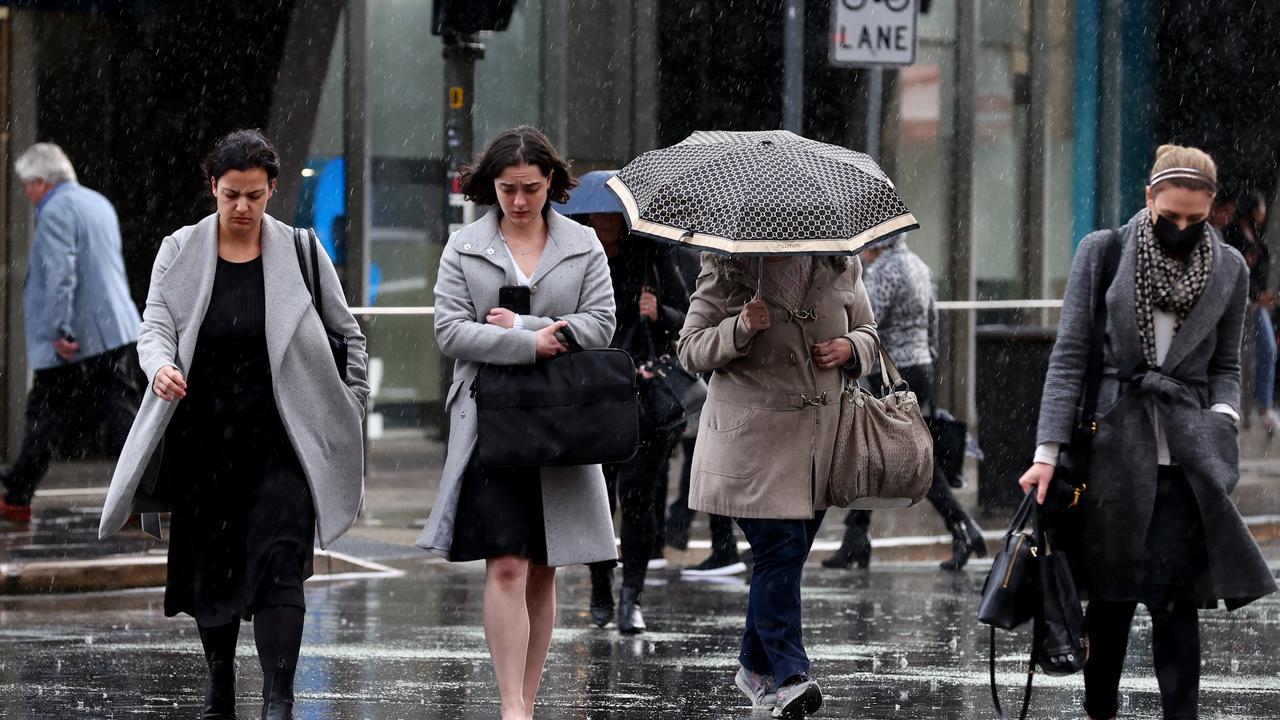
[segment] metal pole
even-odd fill
[[[783,129],[803,135],[804,63],[804,0],[785,0],[784,13],[784,76],[783,99]]]
[[[368,98],[369,0],[350,0],[347,7],[345,28],[346,56],[343,130],[344,134],[346,217],[344,243],[343,283],[349,306],[361,306],[368,302],[369,235],[370,231],[371,129]]]
[[[1052,50],[1051,16],[1052,6],[1048,3],[1032,3],[1030,9],[1030,31],[1027,42],[1027,50],[1030,61],[1030,81],[1025,142],[1023,216],[1025,250],[1023,271],[1025,286],[1024,296],[1030,298],[1044,298],[1047,294],[1047,251],[1049,242],[1047,216],[1050,163],[1049,140],[1051,75],[1049,66]],[[1037,313],[1041,325],[1048,321],[1048,311]]]
[[[1098,213],[1098,227],[1116,227],[1121,223],[1124,102],[1123,95],[1123,36],[1124,0],[1104,0],[1101,12],[1100,53],[1099,71],[1100,77],[1100,93],[1098,113],[1099,140],[1097,161]]]
[[[868,97],[866,119],[866,154],[878,162],[881,154],[881,136],[883,119],[884,73],[881,67],[868,68],[867,77]]]
[[[474,206],[463,197],[460,186],[460,172],[462,167],[471,162],[474,154],[474,88],[475,62],[484,58],[485,48],[475,35],[445,35],[443,49],[445,85],[444,135],[445,141],[445,205],[444,209],[445,229],[444,240],[473,219]],[[441,438],[448,436],[449,420],[444,405],[453,377],[453,365],[442,356],[440,375],[440,408],[436,419]]]
[[[951,161],[951,190],[948,212],[951,228],[948,275],[951,281],[951,300],[975,300],[976,292],[972,214],[976,121],[977,55],[979,51],[979,11],[977,2],[959,2],[957,6],[957,59],[955,66],[954,140]],[[975,322],[973,312],[959,313],[951,324],[948,335],[947,389],[954,413],[974,426],[977,418],[974,392]]]

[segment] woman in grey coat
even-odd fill
[[[1078,583],[1089,600],[1085,623],[1091,649],[1084,673],[1088,717],[1113,718],[1119,706],[1117,692],[1136,604],[1144,603],[1151,615],[1155,668],[1166,718],[1197,718],[1200,663],[1198,609],[1215,607],[1220,599],[1231,610],[1276,590],[1276,583],[1230,497],[1239,477],[1237,430],[1240,394],[1240,349],[1249,273],[1239,253],[1216,240],[1206,223],[1216,189],[1216,168],[1208,155],[1194,148],[1161,146],[1146,191],[1147,206],[1118,231],[1101,231],[1083,238],[1073,264],[1042,398],[1035,462],[1019,482],[1043,504],[1062,445],[1070,440],[1075,425],[1089,349],[1095,292],[1109,244],[1120,242],[1119,266],[1105,296],[1107,320],[1103,378],[1097,403],[1092,460],[1086,489],[1080,500],[1083,526]]]
[[[100,535],[117,531],[131,513],[172,509],[165,615],[190,614],[197,622],[209,670],[208,694],[202,718],[235,718],[235,652],[241,620],[252,620],[264,680],[262,718],[292,718],[294,676],[302,635],[305,606],[302,583],[311,573],[315,535],[326,545],[345,532],[357,516],[363,493],[362,419],[368,392],[364,337],[349,311],[327,255],[317,253],[324,318],[318,316],[302,272],[293,229],[264,213],[280,170],[275,150],[258,131],[236,131],[221,140],[204,165],[218,212],[164,239],[156,259],[138,343],[139,358],[150,387],[121,454],[103,512]],[[344,382],[327,342],[325,327],[345,336],[348,349]]]
[[[501,133],[463,176],[463,192],[476,203],[499,207],[451,236],[443,253],[435,287],[435,330],[441,352],[457,362],[445,406],[450,418],[449,449],[435,504],[417,545],[452,561],[486,560],[483,622],[498,684],[503,720],[531,719],[555,618],[555,567],[615,560],[617,550],[601,466],[492,469],[478,462],[476,404],[469,390],[482,364],[531,364],[567,350],[556,334],[567,325],[583,348],[607,348],[615,328],[613,293],[606,256],[593,231],[554,212],[548,202],[564,202],[575,180],[544,134],[523,125]],[[504,286],[526,286],[529,308],[500,307],[499,290]]]

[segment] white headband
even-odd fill
[[[1191,168],[1181,167],[1176,167],[1160,171],[1150,177],[1148,185],[1154,188],[1158,183],[1170,180],[1186,180],[1201,183],[1209,186],[1212,191],[1216,191],[1216,183],[1213,178],[1203,171]]]

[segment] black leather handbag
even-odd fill
[[[316,311],[324,327],[328,344],[340,377],[345,383],[348,373],[348,348],[345,336],[329,328],[325,322],[322,307],[321,293],[316,289],[320,287],[320,281],[318,257],[319,246],[313,231],[307,230],[310,241],[310,273],[308,273],[300,228],[294,228],[295,249],[298,257],[299,267]]]
[[[996,628],[1012,630],[1033,619],[1037,610],[1037,568],[1038,540],[1035,532],[1027,530],[1028,519],[1038,512],[1034,493],[1028,493],[1015,514],[1012,522],[1000,544],[984,586],[978,612],[978,621]]]
[[[1010,630],[1033,620],[1032,642],[1020,718],[1025,720],[1030,704],[1036,666],[1051,675],[1071,674],[1083,669],[1088,653],[1088,641],[1084,631],[1084,618],[1067,555],[1053,548],[1051,532],[1044,527],[1034,492],[1026,494],[1002,543],[985,584],[978,614],[979,620],[990,626],[989,651],[990,691],[997,718],[1006,718],[999,699],[996,677],[996,628]],[[1026,526],[1030,517],[1033,529],[1027,533]]]
[[[480,461],[490,467],[564,466],[623,462],[635,454],[639,444],[639,414],[635,367],[630,354],[618,349],[583,349],[567,326],[561,332],[570,351],[526,365],[482,365],[470,388],[478,413],[478,449]]]

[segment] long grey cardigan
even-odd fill
[[[262,222],[262,254],[265,283],[266,337],[275,401],[284,426],[309,483],[316,512],[317,532],[323,547],[334,541],[353,524],[363,502],[363,419],[369,388],[366,377],[365,337],[348,309],[334,269],[326,254],[319,252],[320,282],[326,326],[346,336],[348,347],[347,379],[344,385],[335,367],[325,333],[300,270],[291,228],[266,214]],[[117,463],[100,523],[100,537],[106,537],[121,528],[131,513],[164,511],[170,509],[151,494],[157,486],[165,430],[179,401],[167,402],[151,391],[157,371],[171,365],[188,375],[201,325],[210,301],[217,262],[217,213],[164,239],[154,263],[151,283],[138,341],[139,362],[147,377],[148,388]]]
[[[615,328],[615,304],[606,256],[593,231],[552,211],[548,211],[548,241],[531,281],[531,314],[522,318],[524,329],[505,329],[483,322],[490,309],[498,306],[498,288],[516,283],[515,269],[499,233],[497,209],[453,234],[443,252],[435,288],[435,330],[441,353],[456,360],[453,380],[445,402],[451,425],[446,460],[432,512],[416,544],[442,557],[449,558],[463,472],[477,444],[477,415],[469,388],[482,364],[532,364],[535,360],[535,331],[552,323],[552,315],[566,321],[583,348],[607,348]],[[557,567],[617,558],[612,520],[600,465],[542,468],[541,481],[548,564]]]
[[[1084,512],[1083,589],[1093,600],[1140,601],[1146,533],[1153,520],[1157,467],[1157,443],[1152,417],[1159,412],[1172,460],[1184,470],[1200,508],[1207,542],[1208,575],[1199,579],[1196,593],[1203,607],[1214,607],[1220,599],[1235,608],[1277,590],[1275,581],[1229,495],[1239,480],[1238,430],[1227,415],[1208,409],[1217,402],[1240,408],[1240,351],[1249,272],[1237,251],[1214,241],[1212,277],[1174,337],[1161,369],[1147,371],[1138,381],[1123,383],[1116,378],[1117,368],[1133,368],[1142,360],[1136,313],[1136,235],[1141,213],[1121,229],[1124,245],[1115,280],[1107,292],[1107,331],[1091,471],[1082,503]],[[1084,237],[1075,256],[1042,397],[1037,443],[1068,443],[1076,416],[1089,346],[1095,291],[1109,230]]]

